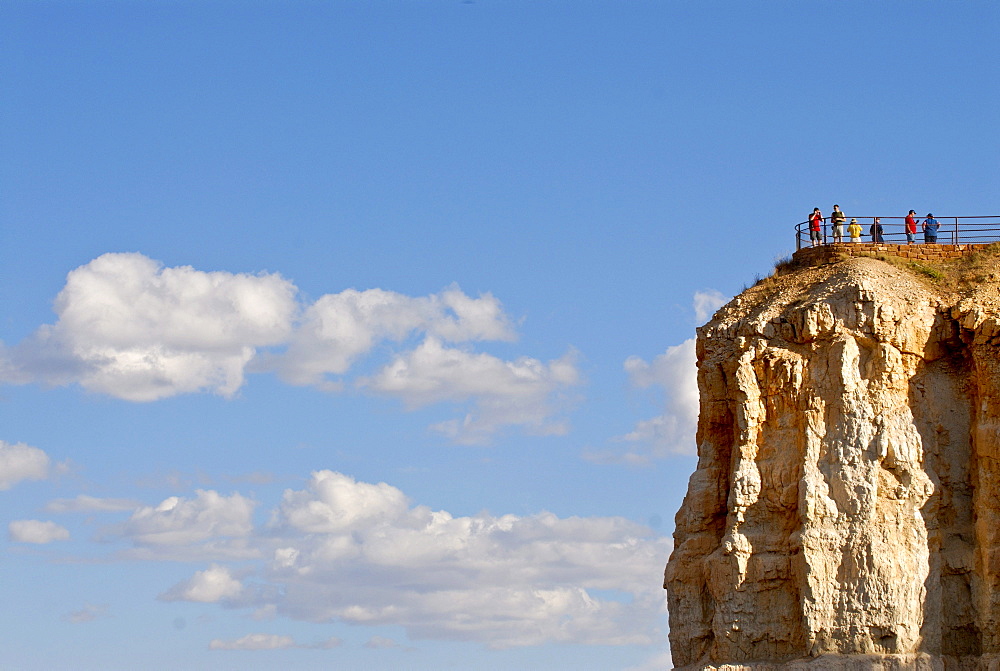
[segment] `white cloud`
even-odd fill
[[[85,604],[82,609],[64,615],[62,619],[71,623],[77,624],[90,622],[102,618],[109,617],[109,606],[105,604]]]
[[[263,572],[271,590],[258,590],[254,608],[275,604],[277,612],[297,619],[404,626],[413,637],[479,641],[496,648],[557,641],[608,644],[647,644],[662,634],[655,630],[664,605],[658,579],[670,548],[667,539],[654,539],[646,528],[619,518],[560,518],[547,512],[528,517],[482,514],[463,518],[422,506],[408,507],[404,493],[389,485],[364,483],[328,470],[314,473],[306,490],[287,491],[266,535],[273,544],[272,558]]]
[[[423,333],[452,342],[491,340],[514,340],[515,333],[498,300],[489,294],[472,299],[455,286],[443,292],[426,297],[412,297],[379,289],[360,291],[353,289],[323,296],[306,309],[300,326],[292,338],[286,353],[274,359],[274,365],[283,379],[293,384],[339,388],[325,377],[329,374],[344,375],[359,357],[369,352],[381,341],[400,342],[417,332]]]
[[[194,497],[170,497],[157,506],[140,507],[117,529],[116,536],[132,542],[134,549],[117,555],[121,559],[208,561],[212,563],[161,593],[160,600],[214,603],[229,609],[243,609],[256,620],[283,617],[307,621],[403,627],[411,638],[475,641],[497,649],[556,642],[608,645],[648,644],[664,640],[664,601],[660,581],[671,543],[644,526],[619,517],[560,517],[547,512],[526,516],[480,513],[464,517],[412,503],[401,490],[386,483],[368,483],[331,470],[314,471],[304,488],[286,490],[263,527],[252,527],[253,502],[237,494],[224,496],[212,491],[198,491]],[[338,639],[303,646],[279,637],[253,634],[236,640],[216,640],[212,649],[316,648],[339,645]]]
[[[244,368],[258,347],[279,344],[288,338],[296,308],[294,285],[275,274],[252,275],[197,271],[190,267],[166,267],[138,253],[108,253],[70,272],[54,306],[59,319],[54,325],[41,327],[33,336],[5,353],[6,365],[0,368],[8,382],[42,381],[52,384],[80,383],[84,388],[131,401],[148,401],[206,389],[229,397],[242,386]]]
[[[233,640],[213,639],[208,646],[210,650],[248,650],[252,651],[284,649],[297,647],[293,638],[289,636],[271,634],[255,633]]]
[[[133,510],[141,506],[140,502],[128,499],[100,498],[82,494],[72,499],[54,499],[45,506],[45,511],[51,513],[101,512],[117,512]]]
[[[546,364],[536,359],[524,357],[514,361],[506,361],[490,355],[446,347],[437,338],[428,338],[414,350],[398,356],[374,376],[359,380],[360,386],[384,395],[400,398],[409,408],[419,407],[434,403],[474,401],[474,408],[463,419],[443,423],[434,427],[461,443],[482,443],[504,426],[520,425],[537,434],[560,434],[566,431],[566,423],[551,419],[556,410],[553,404],[553,395],[580,382],[573,352]]]
[[[328,650],[337,648],[343,645],[343,640],[337,637],[331,637],[312,645],[302,647],[308,647],[314,649]]]
[[[255,502],[236,493],[228,497],[211,490],[197,490],[195,498],[169,497],[155,507],[149,506],[138,508],[126,522],[116,529],[116,534],[132,541],[138,548],[125,556],[140,559],[178,559],[191,560],[203,558],[256,556],[256,551],[249,547],[247,539],[252,532],[252,515]]]
[[[645,466],[653,458],[662,458],[675,454],[694,454],[696,450],[695,439],[699,407],[695,345],[695,339],[689,339],[679,345],[670,347],[650,363],[632,356],[623,364],[632,385],[639,388],[662,387],[664,412],[656,417],[638,422],[631,432],[612,440],[630,444],[628,451],[594,451],[585,453],[584,458],[597,463],[620,463]]]
[[[669,348],[649,362],[633,355],[625,361],[624,368],[633,387],[644,389],[655,387],[663,391],[663,413],[650,419],[639,421],[630,433],[616,437],[614,441],[628,443],[631,447],[623,453],[618,451],[591,452],[583,455],[589,460],[601,463],[620,463],[643,465],[654,459],[662,458],[675,454],[692,455],[696,453],[696,435],[699,407],[699,393],[697,383],[696,339],[692,338]],[[694,293],[694,308],[699,324],[708,318],[728,300],[717,291],[707,290]]]
[[[242,583],[232,576],[228,568],[214,564],[204,571],[196,572],[192,578],[175,586],[163,594],[159,598],[165,601],[188,601],[208,603],[237,599],[243,591]]]
[[[673,663],[672,656],[668,648],[667,650],[657,653],[637,666],[629,667],[623,671],[661,671],[665,669],[670,669],[674,668]]]
[[[402,399],[410,408],[435,403],[472,403],[467,416],[432,427],[460,443],[482,443],[503,427],[518,426],[532,433],[548,434],[565,432],[558,395],[579,380],[572,354],[547,364],[525,356],[511,362],[470,350],[472,342],[516,340],[515,328],[498,299],[487,293],[471,298],[455,285],[433,295],[414,297],[380,289],[349,290],[325,295],[310,305],[299,303],[296,286],[279,275],[264,273],[256,275],[198,271],[190,267],[167,267],[139,253],[107,253],[70,272],[54,304],[58,319],[11,348],[0,345],[0,383],[64,385],[76,383],[88,390],[131,401],[153,401],[185,393],[212,392],[229,398],[241,388],[248,372],[275,372],[287,383],[332,391],[364,389]],[[402,351],[373,378],[351,378],[352,370],[366,357],[386,354],[389,344]]]
[[[42,480],[48,477],[51,460],[43,450],[22,443],[12,444],[0,440],[0,490],[7,490],[22,481],[29,480]]]
[[[401,491],[385,483],[372,484],[359,482],[348,476],[332,471],[325,470],[313,473],[307,490],[300,491],[286,490],[275,518],[278,523],[306,533],[321,533],[348,532],[357,526],[367,526],[388,519],[394,519],[405,513],[408,506],[406,498]]]
[[[696,323],[700,326],[709,320],[719,308],[729,300],[725,295],[718,291],[713,289],[694,292],[693,305],[695,312]]]
[[[693,454],[699,406],[695,345],[695,339],[690,339],[679,345],[670,347],[650,364],[634,356],[625,361],[625,368],[633,385],[642,388],[659,385],[664,391],[665,413],[650,420],[639,422],[633,431],[622,438],[627,441],[634,441],[653,444],[655,456],[664,456],[669,453]]]
[[[8,536],[11,541],[38,544],[44,544],[60,540],[69,540],[70,532],[65,528],[51,521],[27,520],[18,520],[8,523]]]
[[[390,638],[379,636],[372,636],[364,645],[364,647],[370,649],[388,649],[402,647],[396,641]]]

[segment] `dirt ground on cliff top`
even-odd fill
[[[779,263],[774,273],[748,288],[717,313],[716,317],[728,321],[761,312],[780,312],[781,307],[815,292],[820,287],[830,292],[849,284],[890,289],[897,294],[906,294],[910,298],[930,294],[942,307],[955,305],[964,298],[971,298],[981,305],[1000,311],[1000,242],[957,259],[934,262],[919,262],[888,255],[873,257],[847,257],[838,261],[810,267],[797,267],[790,262]]]

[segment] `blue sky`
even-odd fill
[[[988,2],[438,2],[12,2],[0,4],[0,507],[4,520],[0,667],[17,669],[478,668],[667,668],[666,618],[660,584],[673,522],[695,462],[693,330],[713,309],[793,250],[792,227],[813,209],[839,204],[848,216],[934,211],[939,217],[998,213],[998,8]]]

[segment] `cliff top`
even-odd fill
[[[915,260],[884,253],[852,256],[826,254],[780,262],[772,275],[757,282],[720,309],[710,324],[701,330],[707,335],[719,329],[730,329],[739,322],[754,324],[754,330],[764,333],[768,323],[779,324],[787,317],[789,310],[832,300],[851,294],[880,295],[884,303],[891,303],[906,311],[921,302],[947,311],[960,304],[975,304],[985,311],[1000,311],[1000,243],[967,253],[958,258],[934,260]]]
[[[952,293],[974,290],[976,286],[1000,276],[1000,242],[986,245],[900,245],[839,244],[799,250],[791,258],[778,263],[774,274],[779,276],[798,269],[835,264],[850,258],[873,258],[911,272],[937,292]]]

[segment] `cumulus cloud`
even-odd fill
[[[672,453],[691,454],[696,453],[695,440],[699,405],[695,345],[695,339],[689,339],[679,345],[670,347],[650,363],[636,357],[631,357],[623,364],[632,384],[638,388],[661,387],[664,393],[664,413],[651,419],[638,422],[633,431],[623,436],[622,440],[652,446],[651,457],[663,457]]]
[[[50,469],[51,461],[47,454],[42,450],[22,443],[12,444],[0,440],[0,490],[6,490],[25,480],[42,480],[48,477]]]
[[[75,381],[90,390],[133,401],[150,401],[182,393],[209,390],[229,397],[243,384],[244,368],[259,347],[282,343],[288,338],[296,308],[294,285],[275,274],[254,275],[199,271],[187,266],[168,268],[138,253],[108,253],[70,272],[54,306],[59,319],[54,325],[41,327],[33,336],[5,353],[4,377],[13,382],[40,381],[58,385]]]
[[[353,528],[397,518],[407,510],[408,502],[405,496],[400,490],[385,483],[374,484],[359,482],[348,476],[332,471],[320,471],[313,474],[308,490],[286,490],[282,504],[276,512],[276,523],[306,533],[323,533],[348,532]]]
[[[624,368],[633,387],[643,389],[654,387],[662,391],[664,411],[655,417],[637,422],[632,431],[613,440],[630,445],[625,452],[616,451],[592,452],[584,455],[587,459],[601,463],[622,463],[642,465],[652,460],[676,454],[691,455],[697,453],[695,440],[699,407],[699,394],[697,384],[696,338],[691,338],[678,345],[671,346],[651,361],[634,356],[625,361]],[[720,292],[709,290],[696,292],[693,303],[697,322],[702,323],[728,300]]]
[[[248,650],[252,651],[284,649],[297,647],[293,638],[285,635],[256,633],[244,636],[238,639],[233,640],[213,639],[209,645],[209,650]]]
[[[649,643],[657,636],[650,628],[664,608],[657,580],[670,547],[665,539],[652,538],[648,529],[620,518],[560,518],[548,512],[526,517],[482,513],[467,518],[408,504],[403,492],[385,483],[368,484],[331,471],[314,472],[306,490],[287,490],[269,525],[274,549],[264,573],[269,584],[279,587],[258,598],[276,605],[278,612],[297,619],[405,626],[412,637],[479,641],[496,648],[561,641],[613,644]]]
[[[573,352],[547,364],[535,359],[524,357],[514,361],[505,361],[491,355],[447,347],[435,338],[428,338],[413,351],[397,357],[374,376],[360,380],[359,385],[380,394],[399,398],[409,407],[419,407],[433,403],[474,401],[474,408],[462,419],[438,424],[434,428],[448,435],[457,442],[471,444],[484,442],[503,426],[520,425],[537,434],[563,434],[567,428],[565,422],[551,418],[556,411],[552,400],[556,393],[580,382]]]
[[[65,528],[51,521],[27,520],[19,520],[8,523],[8,536],[11,541],[16,542],[39,544],[44,544],[60,540],[69,540],[70,532]]]
[[[229,569],[223,566],[214,564],[204,571],[196,572],[192,578],[177,585],[158,597],[165,601],[188,601],[208,603],[237,599],[243,591],[242,583],[231,575]]]
[[[729,300],[724,294],[716,290],[710,289],[695,292],[693,302],[696,323],[699,325],[706,323],[714,314],[717,310]]]
[[[339,388],[338,384],[327,379],[328,374],[343,375],[361,357],[382,341],[400,342],[415,333],[422,333],[451,342],[492,340],[511,341],[516,335],[498,300],[488,293],[472,299],[455,286],[441,293],[425,297],[412,297],[379,289],[360,291],[353,289],[323,296],[306,309],[301,323],[284,354],[274,359],[274,365],[281,377],[292,384]]]
[[[563,642],[612,645],[648,644],[663,639],[664,599],[659,584],[671,544],[640,525],[618,517],[564,518],[545,512],[530,516],[479,514],[463,517],[411,503],[402,491],[386,483],[365,483],[338,472],[324,470],[313,473],[304,489],[287,489],[264,527],[257,529],[246,539],[261,559],[242,560],[238,577],[221,557],[160,595],[161,600],[215,603],[227,608],[247,609],[251,615],[283,616],[306,621],[404,627],[411,638],[475,641],[496,648]],[[252,645],[252,638],[218,645]]]
[[[252,517],[256,502],[237,493],[226,497],[213,490],[197,490],[195,498],[169,497],[156,506],[144,506],[135,510],[128,520],[112,529],[110,535],[127,539],[133,543],[134,549],[123,554],[128,558],[160,560],[192,560],[225,557],[232,558],[257,556],[258,552],[247,541],[253,530]]]
[[[411,409],[433,403],[472,403],[472,410],[464,417],[435,427],[460,443],[484,442],[490,434],[506,426],[519,426],[536,433],[561,433],[566,423],[551,416],[560,412],[556,395],[578,381],[572,354],[546,365],[529,357],[508,361],[470,350],[474,342],[516,340],[515,328],[498,299],[488,293],[473,298],[454,285],[436,294],[414,297],[380,289],[349,290],[325,295],[309,305],[299,301],[296,286],[276,273],[244,274],[199,271],[189,267],[167,267],[139,253],[108,253],[70,272],[54,306],[58,319],[11,348],[0,345],[0,383],[64,385],[76,383],[88,390],[131,401],[153,401],[185,393],[210,392],[229,397],[241,388],[248,372],[273,372],[290,384],[311,386],[330,392],[362,389],[403,399]],[[374,377],[358,379],[350,375],[365,357],[385,354],[388,345],[403,350]]]

